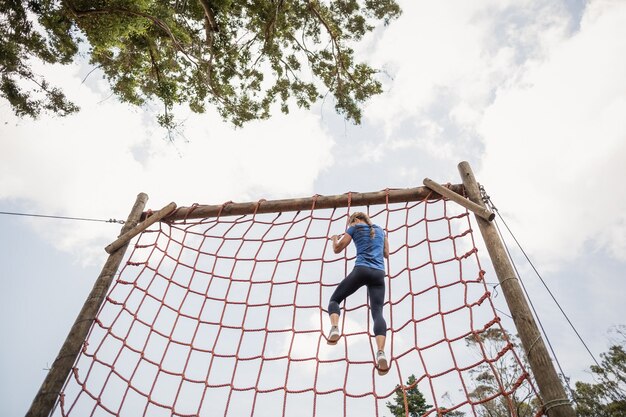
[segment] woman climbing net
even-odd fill
[[[328,307],[328,311],[331,323],[331,327],[328,338],[328,343],[332,345],[336,344],[340,337],[338,326],[340,311],[340,304],[347,298],[363,286],[367,287],[371,313],[374,324],[374,334],[376,339],[377,349],[376,361],[379,375],[386,375],[389,369],[385,351],[385,345],[387,325],[383,315],[383,306],[385,298],[385,269],[384,258],[389,258],[389,250],[388,239],[381,227],[372,223],[368,215],[362,212],[355,212],[349,218],[349,227],[341,239],[336,235],[332,235],[333,250],[337,254],[344,250],[351,242],[355,243],[357,252],[354,269],[338,286],[332,295]]]

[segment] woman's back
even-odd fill
[[[352,238],[355,244],[357,251],[355,266],[364,266],[385,271],[384,260],[384,231],[379,226],[375,225],[370,226],[366,224],[359,223],[348,228],[347,232]],[[371,238],[371,228],[374,232],[374,236]]]

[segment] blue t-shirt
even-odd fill
[[[371,225],[375,232],[374,237],[370,239],[370,227],[365,224],[357,224],[348,228],[347,232],[352,238],[357,250],[357,254],[355,266],[364,266],[385,271],[384,260],[384,232],[381,227],[375,225]]]

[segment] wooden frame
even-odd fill
[[[119,238],[106,248],[110,255],[69,333],[28,412],[27,417],[48,417],[53,410],[63,386],[71,371],[99,309],[102,304],[131,239],[157,221],[173,222],[181,220],[236,215],[349,207],[438,199],[444,196],[475,212],[479,227],[487,248],[542,397],[544,412],[551,417],[576,417],[551,360],[501,240],[491,220],[495,216],[485,206],[471,168],[467,162],[461,162],[458,167],[464,184],[444,187],[427,178],[423,182],[428,186],[397,190],[387,190],[370,193],[353,193],[331,196],[317,196],[308,198],[238,203],[227,203],[220,205],[199,205],[177,208],[173,202],[156,213],[142,213],[148,198],[147,194],[139,194]]]

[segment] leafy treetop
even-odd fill
[[[202,113],[209,106],[214,106],[223,118],[238,126],[250,120],[269,118],[271,103],[279,102],[283,112],[288,113],[291,98],[298,107],[307,108],[327,91],[335,97],[337,111],[358,124],[361,117],[360,104],[382,91],[374,69],[364,63],[356,61],[350,45],[361,40],[381,22],[386,25],[402,13],[395,0],[28,0],[0,0],[0,95],[7,100],[17,115],[35,117],[44,111],[65,115],[79,110],[57,87],[52,86],[32,69],[32,57],[47,63],[69,64],[79,53],[86,53],[93,65],[102,70],[113,91],[122,101],[138,105],[154,100],[162,103],[164,109],[159,119],[162,125],[171,126],[173,122],[172,108],[176,105],[187,103],[192,111]]]
[[[626,416],[626,326],[621,325],[616,329],[620,339],[610,347],[609,351],[601,354],[601,364],[590,367],[595,380],[595,383],[576,382],[574,397],[576,408],[576,412],[579,417],[621,417]]]

